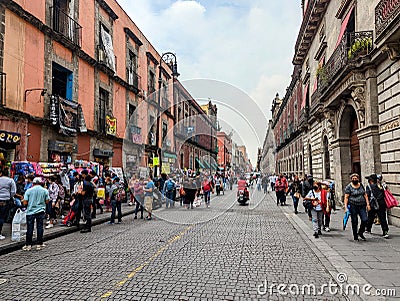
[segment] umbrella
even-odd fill
[[[343,220],[343,230],[347,229],[346,228],[346,226],[350,216],[350,205],[347,206],[347,211],[345,213]]]

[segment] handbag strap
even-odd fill
[[[367,187],[369,188],[369,189],[371,193],[371,196],[376,199],[376,198],[373,193],[373,191],[369,183]]]

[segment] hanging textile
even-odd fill
[[[336,42],[335,49],[336,49],[340,43],[342,39],[345,32],[354,7],[352,7],[348,13],[343,21],[340,32],[337,43]]]
[[[112,69],[115,73],[115,59],[113,47],[112,38],[110,34],[105,30],[103,26],[101,26],[101,38],[104,49],[107,59],[107,63],[108,67]]]

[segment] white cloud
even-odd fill
[[[253,122],[263,122],[263,126],[257,125],[256,128],[264,128],[264,132],[258,134],[263,138],[265,136],[266,122],[270,115],[271,102],[277,91],[282,97],[290,82],[292,70],[291,60],[293,56],[294,46],[301,19],[301,13],[300,4],[291,0],[270,1],[260,0],[201,0],[197,1],[187,0],[137,0],[133,2],[128,0],[117,0],[160,53],[167,51],[171,51],[177,54],[179,71],[181,75],[180,79],[205,78],[215,79],[227,82],[247,92],[262,109],[266,119]],[[256,156],[252,149],[251,156],[253,163]]]

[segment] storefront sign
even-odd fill
[[[132,142],[136,144],[142,144],[142,138],[141,134],[132,133]]]
[[[48,143],[48,150],[50,151],[54,151],[62,153],[76,153],[78,149],[78,147],[76,144],[65,142],[54,140],[49,140]]]
[[[159,157],[153,157],[153,166],[159,166]]]
[[[162,173],[168,174],[172,173],[171,172],[170,164],[166,163],[163,163],[162,166]]]
[[[50,117],[51,125],[56,126],[58,123],[59,109],[59,105],[58,98],[53,95],[52,94],[50,101]]]
[[[117,125],[117,119],[113,117],[107,116],[106,117],[106,134],[109,135],[115,136],[116,135]]]
[[[94,149],[93,152],[93,156],[98,157],[113,157],[114,152],[112,150],[108,150]]]
[[[127,155],[126,158],[126,162],[129,163],[136,163],[137,159],[137,156],[135,155]]]
[[[0,142],[14,144],[18,144],[19,146],[21,138],[21,134],[12,132],[0,131]]]

